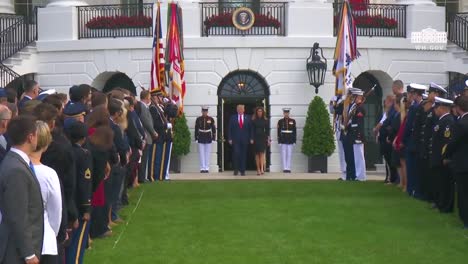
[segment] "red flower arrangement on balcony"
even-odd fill
[[[152,26],[152,18],[147,16],[102,16],[96,17],[90,20],[86,23],[86,27],[90,29],[109,29],[132,28],[147,28]]]
[[[392,29],[397,28],[398,24],[397,20],[393,18],[389,18],[378,15],[370,16],[372,15],[354,15],[354,17],[355,23],[357,28],[377,28]],[[339,17],[335,16],[335,25],[339,26]]]
[[[218,15],[214,15],[210,17],[205,19],[204,23],[206,31],[213,27],[234,27],[232,19],[232,11],[227,13],[220,14]],[[277,18],[272,17],[270,13],[267,13],[267,15],[261,14],[255,14],[255,18],[254,27],[273,27],[277,29],[281,28],[281,23]]]

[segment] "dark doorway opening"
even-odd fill
[[[224,133],[223,154],[224,160],[219,161],[224,163],[224,170],[233,170],[232,151],[232,147],[228,141],[228,136],[229,122],[232,115],[236,115],[237,113],[236,109],[238,104],[242,104],[245,105],[245,114],[251,116],[253,115],[256,107],[261,106],[265,107],[264,103],[266,98],[248,98],[241,101],[239,100],[228,100],[224,101],[223,122],[222,127],[225,132]],[[247,170],[256,170],[255,159],[253,145],[249,145],[247,153]],[[269,150],[267,150],[267,170],[270,164],[270,159]],[[269,111],[266,112],[269,113]]]
[[[364,149],[367,169],[372,170],[376,170],[375,164],[381,164],[383,161],[380,152],[379,145],[373,132],[373,129],[382,116],[383,107],[382,100],[382,87],[378,80],[370,73],[364,72],[357,77],[353,83],[353,87],[357,87],[361,89],[366,93],[375,85],[374,91],[367,96],[364,104],[365,114],[364,121],[365,143]]]
[[[266,81],[259,74],[249,71],[236,71],[228,74],[222,81],[218,89],[218,110],[217,114],[218,132],[218,165],[221,171],[228,171],[233,170],[232,157],[232,147],[228,141],[228,129],[231,116],[237,114],[237,105],[241,104],[245,105],[245,114],[252,116],[256,107],[260,106],[264,107],[268,120],[270,116],[269,95],[269,90]],[[247,156],[247,170],[256,170],[255,159],[253,145],[249,145]],[[270,148],[266,149],[266,171],[269,171],[270,161]]]
[[[136,88],[133,82],[130,77],[129,77],[124,73],[120,73],[120,72],[111,76],[106,82],[104,86],[102,92],[106,93],[116,88],[121,88],[125,89],[129,91],[133,94],[136,95]]]

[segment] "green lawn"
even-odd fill
[[[131,193],[132,202],[122,213],[123,217],[131,222],[126,226],[122,225],[114,229],[113,237],[102,240],[94,240],[93,249],[86,252],[85,263],[104,263],[219,264],[279,264],[344,263],[348,264],[415,263],[468,263],[468,231],[463,230],[456,214],[443,215],[429,208],[426,203],[411,199],[395,187],[375,182],[295,181],[224,181],[172,182],[145,185]],[[138,208],[134,211],[141,193],[142,198]]]

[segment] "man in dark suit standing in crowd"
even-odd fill
[[[245,176],[247,153],[248,143],[253,144],[253,141],[251,125],[251,116],[243,114],[245,110],[244,105],[237,105],[237,114],[232,116],[229,123],[229,131],[228,135],[229,143],[233,148],[233,159],[234,175],[238,175],[239,170],[241,175]]]
[[[457,111],[460,116],[453,128],[453,133],[444,153],[444,165],[449,165],[454,175],[455,181],[456,180],[459,215],[464,225],[464,229],[468,229],[468,163],[466,162],[468,159],[468,141],[465,140],[468,133],[468,96],[464,95],[455,100]]]
[[[28,116],[23,116],[12,120],[9,125],[8,132],[12,147],[1,164],[0,171],[0,210],[2,213],[2,219],[0,225],[0,263],[9,264],[39,264],[39,259],[42,251],[44,227],[44,208],[39,184],[34,174],[34,170],[31,162],[28,156],[36,149],[37,143],[37,132],[35,119]]]
[[[149,160],[151,147],[153,143],[153,140],[156,140],[158,136],[154,128],[153,120],[151,114],[149,110],[149,106],[151,103],[150,92],[146,90],[140,93],[140,97],[141,101],[138,102],[139,116],[146,133],[146,143],[147,143],[143,152],[140,171],[139,172],[139,182],[142,183],[148,180],[149,170]]]
[[[12,116],[12,114],[8,107],[4,106],[5,105],[0,105],[0,162],[3,160],[7,152],[8,148],[8,144],[6,139],[4,135],[5,135],[7,130],[8,124]]]
[[[19,109],[23,107],[25,103],[31,100],[36,99],[40,92],[39,84],[36,81],[32,80],[27,80],[24,86],[24,90],[23,97],[18,104],[18,107]]]

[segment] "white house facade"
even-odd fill
[[[259,105],[264,105],[268,112],[273,142],[268,154],[269,171],[281,171],[279,148],[276,141],[276,123],[282,116],[282,108],[291,107],[291,117],[296,118],[298,129],[298,141],[294,149],[292,171],[297,172],[307,172],[307,157],[301,153],[303,129],[308,106],[314,96],[321,96],[327,103],[334,94],[335,78],[332,74],[334,48],[336,43],[333,21],[337,5],[319,0],[299,0],[282,2],[268,1],[242,1],[246,3],[258,3],[259,13],[263,12],[280,23],[280,27],[253,28],[243,36],[232,27],[206,27],[207,17],[221,14],[222,5],[229,6],[228,2],[210,1],[202,3],[195,1],[179,1],[183,11],[184,52],[187,92],[184,102],[184,107],[193,139],[194,124],[202,105],[210,106],[210,114],[218,122],[218,141],[212,149],[211,162],[211,171],[230,170],[230,157],[229,148],[223,139],[226,118],[233,112],[236,103],[245,103],[248,111]],[[87,28],[90,19],[128,10],[121,2],[135,4],[140,12],[152,17],[154,9],[151,4],[147,5],[133,1],[106,0],[98,1],[71,1],[49,0],[46,6],[37,9],[37,24],[24,27],[20,33],[37,25],[37,38],[15,51],[2,45],[2,85],[9,85],[22,76],[32,76],[38,81],[43,89],[55,89],[66,93],[71,85],[85,83],[101,90],[111,89],[108,81],[117,75],[130,79],[137,94],[141,91],[139,84],[148,87],[150,80],[150,68],[152,56],[152,28],[102,30]],[[446,7],[437,5],[429,0],[388,1],[367,2],[365,10],[360,10],[370,16],[380,15],[396,21],[396,26],[390,27],[358,28],[357,46],[361,55],[351,66],[354,85],[366,90],[377,84],[376,91],[368,101],[367,138],[372,141],[371,130],[381,112],[382,97],[390,93],[393,80],[400,79],[406,84],[414,82],[427,84],[432,81],[450,89],[460,77],[468,73],[468,23],[454,23],[456,19],[468,21],[461,11],[468,7],[467,1],[461,1],[458,6],[459,14],[452,20],[446,18]],[[315,88],[310,85],[306,69],[306,61],[315,42],[320,44],[328,65],[324,83],[315,95]],[[182,172],[195,172],[199,170],[196,143],[192,140],[191,152],[182,158]],[[415,33],[443,33],[449,31],[449,41],[439,43],[417,42]],[[367,143],[366,150],[369,167],[380,163],[376,143]],[[0,0],[0,13],[15,14],[14,1]],[[328,171],[335,172],[339,169],[338,158],[335,153],[328,160]],[[234,93],[236,81],[250,87],[244,92]],[[162,5],[163,36],[165,34],[167,3]],[[10,40],[2,37],[2,44]],[[0,28],[6,33],[9,28]]]

